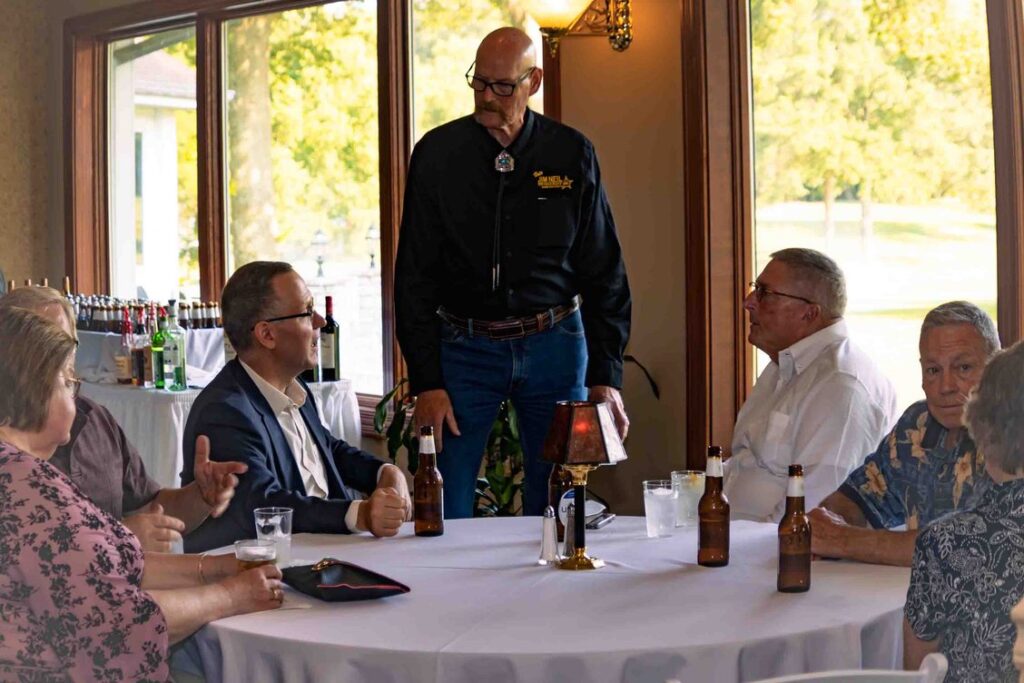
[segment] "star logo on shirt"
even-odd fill
[[[537,180],[537,185],[540,190],[571,190],[574,180],[568,176],[556,175],[544,175],[544,171],[536,171],[532,174]]]

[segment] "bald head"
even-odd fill
[[[529,68],[536,66],[536,53],[532,39],[523,31],[514,27],[503,27],[493,31],[482,40],[477,50],[476,57],[478,64],[482,61],[489,63],[498,62],[510,65],[514,71],[522,72]]]
[[[481,125],[503,146],[507,147],[518,135],[523,125],[529,98],[539,90],[542,79],[542,70],[536,66],[536,53],[532,39],[521,30],[513,27],[503,27],[492,32],[483,39],[477,50],[473,76],[480,89],[474,86],[474,119]],[[501,84],[504,89],[499,96],[493,89],[491,84]]]

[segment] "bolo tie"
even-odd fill
[[[505,175],[513,171],[515,167],[515,159],[504,149],[495,157],[494,166],[495,170],[501,175],[496,206],[492,258],[492,292],[496,291],[500,285],[501,271],[500,261],[501,211],[503,193],[505,185]]]

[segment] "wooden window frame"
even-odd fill
[[[229,19],[325,4],[330,0],[163,0],[156,2],[147,1],[69,19],[64,26],[65,230],[65,263],[74,291],[110,293],[108,116],[107,105],[108,45],[115,40],[192,24],[196,27],[197,77],[198,197],[199,262],[202,299],[218,299],[226,280],[226,223],[224,188],[224,113],[221,95],[223,23]],[[380,167],[381,283],[384,387],[389,387],[407,373],[394,330],[394,270],[405,180],[410,155],[409,38],[409,3],[383,0],[378,3],[378,84]],[[358,395],[364,436],[372,436],[372,407],[381,397],[362,393]]]
[[[708,443],[729,445],[735,416],[754,382],[753,347],[746,341],[745,318],[741,303],[752,268],[753,191],[752,181],[749,17],[747,0],[728,0],[726,27],[709,25],[709,8],[719,0],[682,0],[682,34],[684,174],[687,292],[685,316],[688,324],[687,375],[687,466],[702,469]],[[1024,103],[1024,4],[1019,0],[986,0],[992,84],[996,195],[998,327],[1005,347],[1024,337]],[[708,123],[712,89],[727,88],[713,92],[729,102],[727,140],[712,136]],[[730,77],[725,82],[707,77],[711,65],[707,45],[727,44]],[[730,183],[719,183],[710,171],[713,158],[729,169]],[[731,372],[721,372],[716,353],[731,354]],[[732,244],[730,257],[724,257],[712,247],[726,239]],[[713,314],[724,310],[732,325],[712,325]],[[724,203],[730,207],[718,220],[712,220],[712,208]],[[722,270],[732,277],[721,278]]]

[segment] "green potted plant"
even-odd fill
[[[480,517],[518,515],[521,511],[521,493],[523,473],[523,456],[516,412],[509,400],[501,404],[487,441],[484,456],[484,474],[477,480],[474,515]],[[411,419],[416,399],[407,393],[407,380],[403,378],[387,393],[375,407],[374,430],[384,437],[389,458],[395,463],[402,449],[406,450],[410,472],[415,473],[418,466],[418,438]]]

